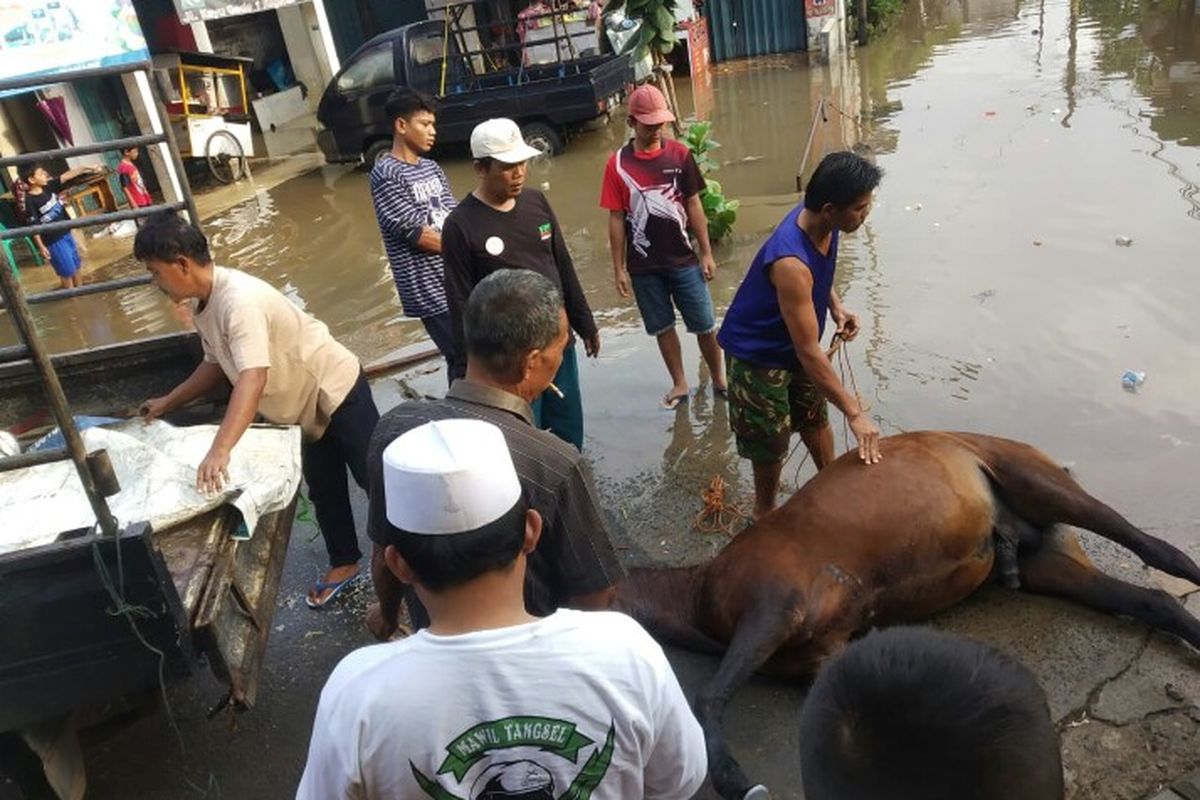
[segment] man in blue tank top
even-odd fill
[[[725,316],[717,339],[727,354],[731,422],[740,455],[751,460],[754,474],[756,520],[773,508],[792,430],[799,432],[819,470],[834,459],[834,442],[825,399],[829,399],[846,415],[859,447],[859,456],[867,465],[879,461],[879,431],[854,396],[842,384],[820,344],[827,316],[832,317],[842,338],[852,340],[859,331],[858,318],[844,307],[833,285],[839,235],[859,229],[870,211],[873,192],[881,180],[882,170],[851,151],[826,155],[812,176],[802,204],[790,211],[756,255]]]

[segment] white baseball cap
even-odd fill
[[[528,145],[524,140],[516,123],[508,118],[493,118],[478,124],[473,130],[470,141],[472,155],[474,159],[491,158],[507,164],[518,164],[541,155],[541,151]]]
[[[521,496],[521,489],[504,436],[498,427],[482,420],[449,419],[426,423],[403,434],[386,447],[383,453],[383,477],[387,519],[393,526],[407,533],[437,535],[474,531],[502,517],[514,508]]]

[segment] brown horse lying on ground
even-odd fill
[[[870,627],[923,619],[962,601],[996,574],[1007,585],[1065,597],[1107,613],[1132,617],[1200,648],[1200,623],[1165,592],[1138,587],[1097,571],[1072,533],[1055,527],[1059,522],[1088,529],[1131,550],[1147,564],[1200,585],[1200,567],[1176,547],[1148,535],[1084,491],[1060,466],[1031,446],[999,438],[965,433],[917,432],[882,439],[883,462],[867,467],[849,453],[823,470],[781,506],[744,531],[709,563],[686,568],[633,570],[618,592],[616,606],[638,619],[661,640],[690,649],[724,655],[717,672],[696,698],[696,712],[706,734],[711,780],[722,798],[767,797],[766,789],[752,785],[728,749],[721,718],[732,693],[756,670],[789,679],[810,680],[823,660]]]

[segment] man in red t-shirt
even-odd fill
[[[648,334],[656,337],[673,385],[661,401],[664,408],[673,409],[688,399],[689,390],[684,371],[680,341],[675,329],[675,308],[679,311],[689,332],[697,336],[699,347],[712,376],[714,392],[724,398],[726,387],[722,356],[716,337],[717,328],[707,281],[712,281],[716,268],[707,232],[707,220],[699,196],[706,183],[688,148],[680,142],[663,138],[663,127],[675,119],[660,91],[649,83],[636,89],[629,97],[629,122],[635,137],[607,161],[600,205],[610,211],[609,238],[617,289],[623,298],[629,296],[631,287]],[[688,236],[689,228],[698,246],[694,251]]]
[[[139,170],[134,163],[138,157],[139,151],[137,147],[131,147],[122,151],[122,158],[117,169],[121,185],[132,208],[146,207],[152,205],[152,198],[147,190]]]

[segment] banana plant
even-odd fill
[[[677,43],[675,10],[677,0],[609,0],[605,7],[606,13],[624,8],[627,17],[641,21],[642,25],[638,35],[629,41],[622,52],[633,52],[635,62],[643,59],[648,53],[652,55],[655,64],[661,63],[664,56],[672,52]]]
[[[711,138],[712,121],[700,121],[690,124],[682,140],[689,147],[705,181],[705,187],[701,192],[700,197],[708,222],[708,233],[712,241],[718,241],[730,234],[736,219],[740,201],[726,198],[720,183],[709,176],[720,168],[720,163],[712,157],[711,152],[720,147],[720,143]]]

